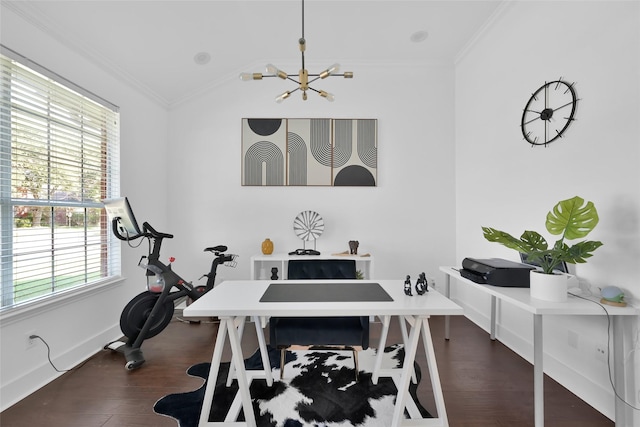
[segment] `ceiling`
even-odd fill
[[[264,64],[271,62],[290,73],[296,73],[300,67],[298,40],[301,34],[302,15],[301,2],[297,0],[226,1],[218,0],[183,1],[129,1],[111,0],[57,1],[3,1],[2,5],[9,8],[65,44],[134,86],[167,108],[217,82],[235,78],[240,71],[263,72]],[[305,7],[306,68],[316,73],[337,62],[347,71],[353,71],[358,77],[358,65],[375,64],[406,64],[412,61],[443,61],[452,63],[496,11],[504,0],[408,0],[306,0]],[[211,56],[209,63],[197,64],[196,58]],[[422,32],[426,32],[427,38],[422,41],[414,41]]]

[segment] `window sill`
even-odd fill
[[[16,307],[8,308],[0,312],[0,321],[3,326],[28,318],[43,314],[44,312],[51,311],[94,295],[111,289],[116,285],[124,282],[124,277],[120,276],[115,276],[98,284],[70,290],[57,295],[30,302],[27,302]]]

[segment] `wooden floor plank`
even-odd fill
[[[125,370],[122,355],[109,351],[99,352],[77,369],[67,373],[0,414],[0,426],[5,427],[31,427],[41,425],[51,427],[177,427],[173,419],[155,414],[152,409],[155,402],[166,394],[196,390],[201,386],[203,380],[188,376],[185,371],[193,364],[210,361],[217,330],[217,323],[188,324],[175,319],[164,332],[144,343],[143,350],[147,361],[140,370],[129,372]],[[533,427],[533,366],[497,341],[491,341],[487,333],[465,318],[459,316],[452,318],[452,340],[443,340],[443,317],[431,317],[430,323],[447,412],[451,427]],[[614,423],[554,381],[545,376],[545,427],[613,427]],[[419,346],[416,360],[422,368],[423,378],[418,389],[419,400],[429,411],[436,412],[429,379],[423,347]],[[247,356],[256,351],[257,343],[254,325],[246,325],[243,350]],[[401,335],[397,322],[392,322],[388,343],[401,342]],[[372,324],[371,343],[376,343],[381,325]],[[230,359],[228,342],[223,355],[224,362]]]

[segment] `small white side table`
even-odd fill
[[[319,255],[290,255],[287,253],[279,253],[270,255],[255,255],[251,257],[251,274],[250,278],[253,280],[267,280],[271,278],[271,267],[278,267],[278,277],[281,281],[287,279],[287,269],[289,260],[311,260],[315,259],[319,260],[338,259],[351,259],[356,261],[356,269],[363,273],[363,278],[368,280],[374,277],[373,264],[373,256],[347,255],[334,255],[322,253]]]

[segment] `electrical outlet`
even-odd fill
[[[34,331],[30,331],[32,332],[27,333],[25,339],[26,337],[26,349],[29,349],[35,346],[38,340],[37,338],[32,338],[30,337],[38,334]]]
[[[601,361],[605,363],[607,362],[607,354],[608,350],[606,345],[602,344],[597,344],[595,347],[596,355],[596,359]]]

